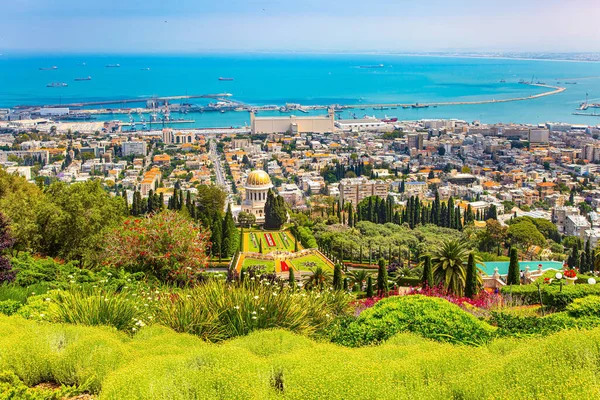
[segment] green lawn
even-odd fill
[[[291,264],[296,270],[303,271],[310,271],[310,268],[305,265],[306,262],[314,262],[316,265],[316,267],[321,267],[325,269],[331,269],[328,263],[327,263],[319,256],[315,254],[312,254],[295,259],[287,260],[288,264]]]
[[[270,232],[256,231],[244,232],[244,251],[251,252],[259,252],[259,242],[262,238],[262,243],[263,253],[266,253],[277,250],[282,251],[294,251],[294,240],[292,235],[286,231],[274,231]],[[268,233],[271,234],[276,246],[272,247],[268,246],[265,236],[263,236]],[[255,236],[257,245],[255,246],[251,238],[251,234]],[[286,245],[282,237],[286,236],[288,245]]]
[[[257,265],[264,265],[266,268],[267,272],[274,272],[275,266],[275,262],[272,260],[261,260],[249,258],[244,258],[242,268],[246,268],[250,266]]]

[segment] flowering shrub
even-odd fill
[[[164,281],[174,282],[180,285],[194,283],[207,264],[206,250],[209,244],[209,234],[202,228],[179,213],[172,211],[166,211],[144,218],[127,219],[121,227],[110,232],[105,239],[102,263],[106,265],[124,269],[129,272],[143,272]]]
[[[566,269],[563,274],[565,277],[572,278],[576,278],[576,271],[573,269]]]

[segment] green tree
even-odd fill
[[[295,277],[294,270],[295,269],[291,268],[289,270],[289,275],[288,279],[289,287],[294,288],[296,287]]]
[[[456,295],[463,296],[466,282],[466,271],[465,264],[467,260],[469,252],[466,246],[466,243],[459,240],[445,240],[442,244],[431,253],[431,261],[433,270],[434,280],[443,284],[446,290]]]
[[[211,226],[211,247],[212,255],[218,258],[220,263],[222,256],[223,243],[222,226],[222,219],[216,215]]]
[[[421,281],[423,287],[433,287],[436,285],[435,284],[431,262],[431,256],[429,255],[425,255],[422,262],[423,268],[423,273]]]
[[[374,295],[374,291],[373,286],[372,277],[370,274],[367,279],[366,297],[368,298],[372,298]]]
[[[465,296],[469,298],[473,298],[479,293],[481,285],[480,284],[480,278],[476,264],[475,259],[475,255],[471,252],[468,257],[467,265],[466,278],[465,292]]]
[[[284,200],[281,196],[275,195],[273,191],[269,190],[266,201],[264,211],[265,218],[265,222],[264,226],[268,229],[280,229],[285,222],[287,218],[287,211]]]
[[[342,288],[342,272],[341,267],[339,263],[336,263],[334,267],[333,282],[333,286],[334,290],[341,290]]]
[[[518,258],[518,252],[516,248],[510,248],[510,260],[508,272],[507,277],[507,285],[516,285],[520,284],[520,268]]]
[[[389,290],[388,285],[388,275],[387,270],[384,259],[380,258],[378,262],[378,268],[377,285],[378,295],[382,296],[387,295]]]
[[[231,207],[231,205],[229,204],[225,215],[223,219],[222,234],[222,254],[226,257],[231,257],[235,252],[237,248],[238,244],[238,232],[234,222]]]
[[[198,191],[196,196],[197,216],[202,220],[204,224],[208,226],[213,219],[218,215],[218,216],[222,215],[225,205],[226,193],[219,187],[215,185],[200,185],[197,187]]]

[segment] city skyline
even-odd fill
[[[301,1],[249,1],[195,2],[184,0],[173,6],[155,0],[119,2],[111,0],[101,2],[83,3],[72,0],[57,0],[51,4],[38,0],[27,0],[3,5],[4,22],[0,28],[0,51],[70,52],[191,53],[211,51],[334,51],[352,52],[373,51],[417,52],[422,51],[492,51],[591,52],[600,51],[600,44],[595,40],[600,30],[594,19],[600,10],[600,4],[592,0],[562,1],[496,1],[481,3],[473,0],[408,2],[377,1],[368,3],[355,1],[321,3],[315,0]]]

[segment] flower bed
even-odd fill
[[[274,240],[271,234],[272,233],[265,233],[264,236],[266,240],[268,246],[271,247],[275,247],[276,245]]]

